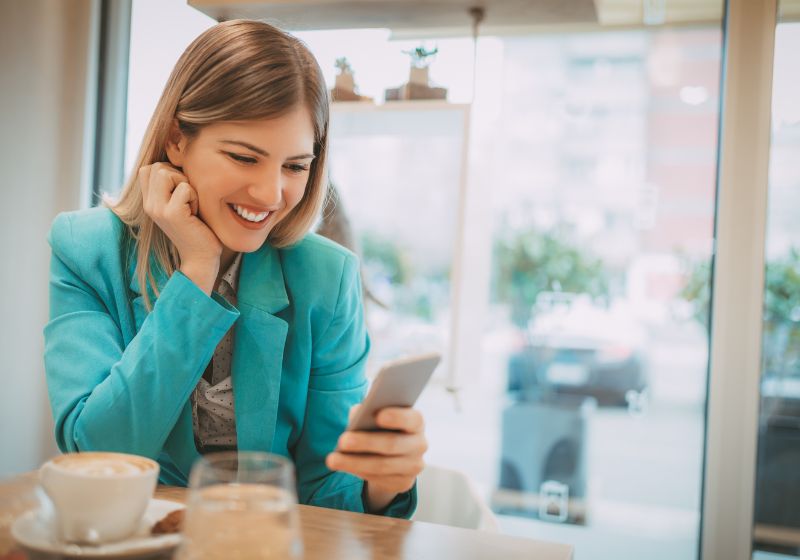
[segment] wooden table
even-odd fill
[[[430,523],[409,521],[301,505],[299,510],[304,547],[304,560],[418,560],[479,559],[502,560],[572,560],[572,547],[566,545],[506,536],[495,533],[463,529]],[[27,474],[0,485],[0,558],[14,547],[8,534],[11,517],[22,513],[19,500],[16,512],[9,497],[14,491],[19,496],[30,492],[35,483],[35,475]],[[155,497],[184,503],[186,495],[185,488],[159,487]]]

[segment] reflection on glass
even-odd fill
[[[456,212],[464,145],[464,124],[466,105],[433,102],[421,108],[413,102],[397,102],[380,105],[334,104],[331,126],[331,176],[354,230],[362,260],[362,273],[367,295],[367,318],[373,345],[370,360],[373,365],[405,353],[445,349],[449,321],[450,275],[455,234]]]
[[[577,544],[577,559],[635,558],[694,559],[698,547],[707,355],[707,304],[713,221],[721,32],[715,26],[704,29],[629,31],[504,39],[503,111],[496,124],[497,143],[490,317],[483,342],[484,367],[479,394],[500,392],[495,409],[500,419],[500,438],[492,504],[501,517],[501,526],[531,536],[561,538]],[[615,549],[614,542],[625,541],[625,550]]]
[[[800,425],[800,222],[796,219],[800,208],[800,110],[800,76],[797,71],[797,54],[800,50],[800,6],[793,2],[780,2],[778,11],[787,21],[777,25],[774,62],[771,151],[769,177],[769,197],[763,318],[761,400],[754,510],[754,558],[787,558],[800,556]]]
[[[694,558],[698,544],[708,339],[709,266],[712,244],[721,33],[717,26],[704,29],[658,30],[510,37],[488,40],[483,67],[499,70],[480,82],[481,95],[471,109],[472,173],[482,179],[471,191],[490,227],[480,234],[492,236],[483,261],[492,272],[478,362],[462,375],[458,409],[444,392],[428,391],[421,401],[432,443],[428,461],[463,470],[480,485],[500,518],[502,531],[525,536],[560,539],[578,544],[578,558]],[[332,125],[332,173],[360,240],[366,284],[379,304],[367,302],[374,333],[384,327],[386,346],[447,336],[455,211],[459,136],[424,138],[443,130],[461,130],[436,113],[404,112],[409,129],[398,128],[390,107],[377,110],[341,108]],[[469,433],[468,447],[452,433]],[[467,232],[484,226],[468,219]],[[626,551],[614,547],[623,538]]]

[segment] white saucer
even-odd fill
[[[18,518],[12,525],[11,534],[18,544],[33,551],[57,555],[67,558],[135,558],[169,550],[179,546],[182,536],[178,533],[152,536],[150,532],[152,526],[170,512],[185,508],[183,504],[165,500],[151,499],[146,510],[139,528],[135,534],[125,540],[101,545],[81,545],[59,542],[53,534],[51,525],[40,516],[38,511],[30,511]]]

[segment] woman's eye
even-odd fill
[[[230,158],[238,162],[248,164],[254,164],[258,161],[254,158],[233,153],[229,152],[225,152]]]
[[[309,166],[308,165],[298,164],[288,164],[286,167],[289,171],[295,174],[299,174],[309,170]]]

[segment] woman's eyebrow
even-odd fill
[[[248,149],[263,156],[268,156],[269,154],[264,150],[246,142],[234,140],[221,140],[220,143],[237,145]]]
[[[294,160],[312,159],[312,160],[316,158],[316,156],[312,154],[301,154],[287,158],[287,161]]]
[[[251,150],[256,153],[266,157],[270,154],[264,150],[246,142],[235,140],[221,140],[220,143],[227,144],[231,144],[243,147]],[[292,160],[313,159],[316,157],[312,154],[300,154],[287,158],[287,160]]]

